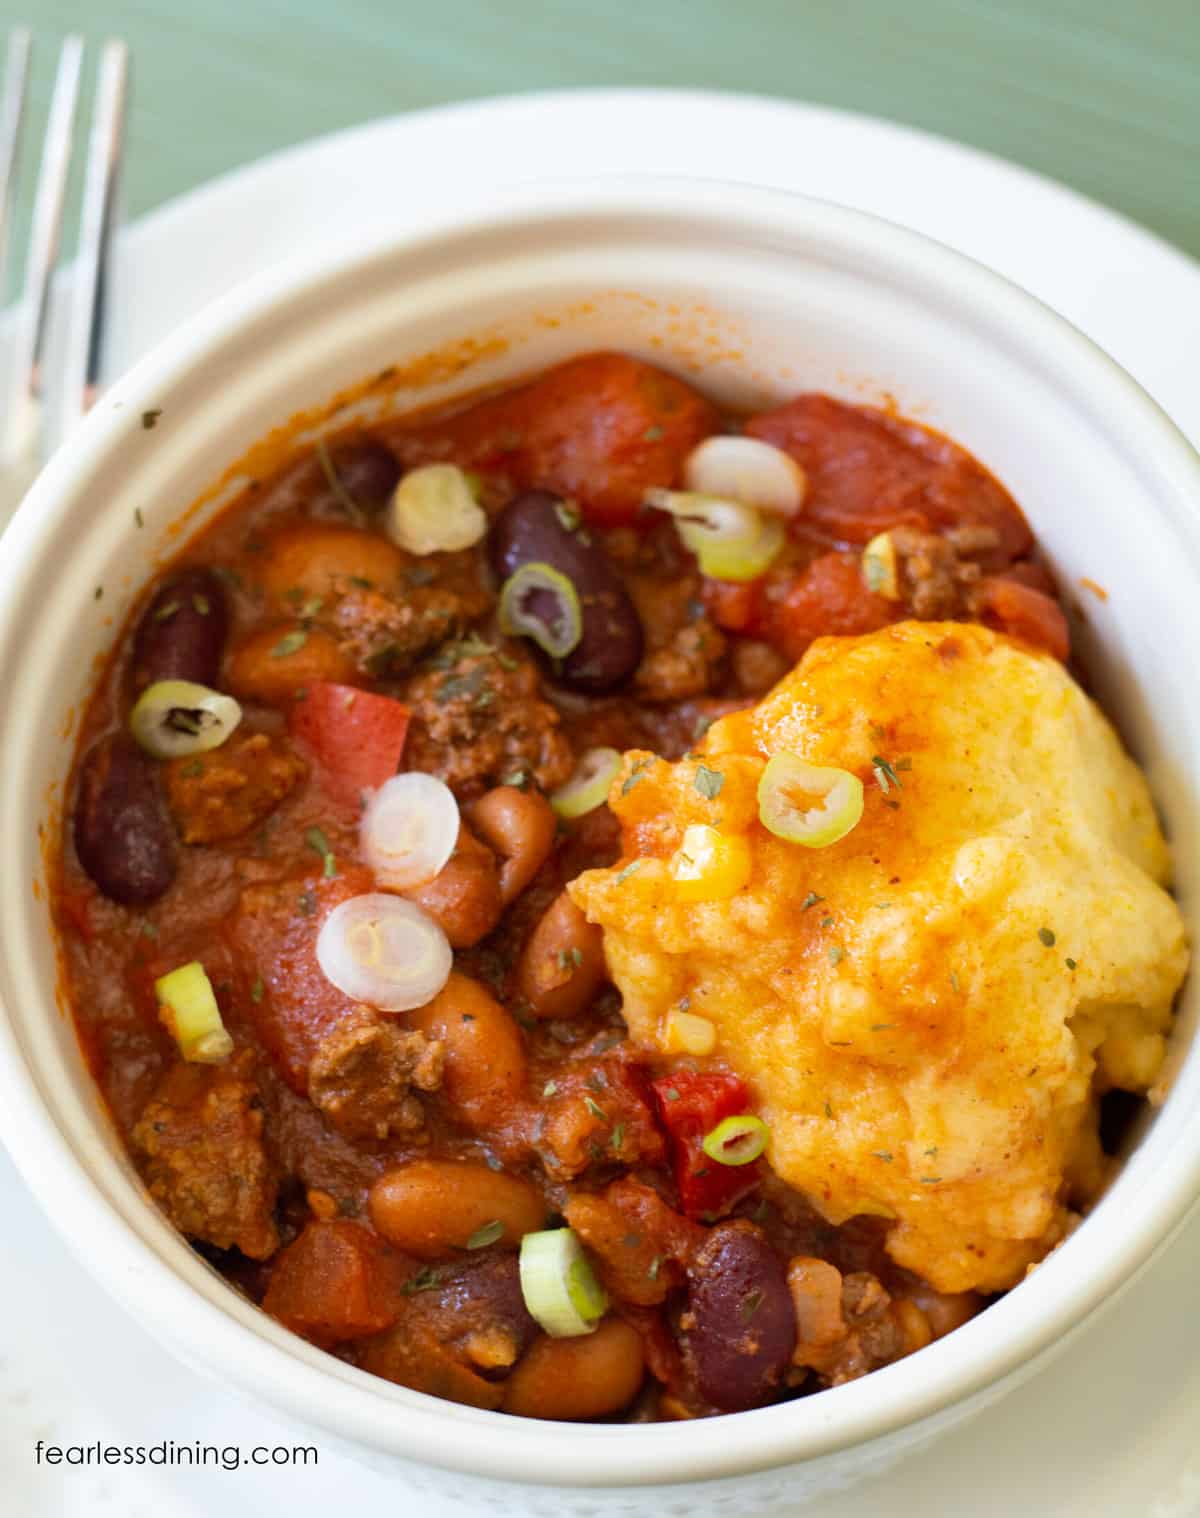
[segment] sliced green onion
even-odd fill
[[[156,758],[165,760],[210,751],[220,746],[230,737],[241,721],[243,709],[234,698],[196,683],[179,680],[167,680],[153,683],[141,695],[130,714],[129,725],[133,736],[140,746]]]
[[[863,549],[861,560],[863,578],[868,590],[887,599],[895,601],[900,599],[897,556],[893,540],[889,532],[882,532],[870,540]]]
[[[839,768],[811,765],[794,754],[780,753],[769,760],[760,779],[757,794],[760,820],[767,829],[780,838],[811,848],[821,848],[833,844],[849,833],[861,820],[864,804],[864,792],[861,780],[850,772]]]
[[[501,629],[506,635],[531,637],[547,654],[555,658],[564,658],[578,645],[582,637],[582,609],[575,586],[567,576],[546,562],[534,561],[520,566],[504,583],[500,591],[499,620]]]
[[[155,981],[155,990],[160,1006],[160,1016],[176,1041],[186,1062],[217,1063],[227,1058],[233,1049],[233,1041],[224,1026],[212,986],[200,961],[191,961]]]
[[[612,783],[620,771],[622,762],[621,754],[612,747],[596,747],[584,752],[574,773],[569,780],[551,794],[549,800],[556,814],[565,819],[575,819],[604,804],[607,799]]]
[[[711,578],[730,581],[749,581],[766,572],[784,545],[787,534],[780,520],[742,503],[696,493],[651,489],[646,496],[646,504],[675,516],[680,539],[697,557],[702,574]]]
[[[526,1234],[521,1241],[519,1268],[522,1292],[527,1309],[546,1333],[553,1337],[572,1337],[588,1334],[596,1328],[608,1308],[608,1298],[595,1276],[574,1230],[565,1227]]]
[[[397,485],[390,500],[385,521],[385,533],[398,546],[414,554],[427,555],[435,552],[462,550],[480,542],[487,532],[487,517],[478,503],[470,478],[457,466],[442,463],[422,466],[407,473]]]
[[[751,1163],[764,1152],[770,1133],[768,1125],[754,1114],[727,1117],[702,1139],[702,1148],[707,1156],[722,1165],[736,1167]]]

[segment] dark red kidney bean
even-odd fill
[[[518,1256],[512,1250],[487,1254],[465,1262],[443,1281],[439,1294],[439,1314],[445,1312],[445,1334],[447,1339],[501,1332],[511,1337],[518,1359],[539,1333],[538,1326],[526,1308],[520,1284]]]
[[[762,1405],[773,1396],[791,1359],[796,1343],[796,1323],[784,1266],[760,1228],[744,1219],[714,1226],[689,1267],[689,1306],[693,1322],[686,1339],[701,1394],[714,1406],[728,1412]]]
[[[155,766],[129,735],[117,734],[100,740],[86,755],[81,768],[74,817],[74,842],[80,864],[106,897],[126,905],[146,905],[164,894],[175,876],[175,850],[173,832],[164,807]]]
[[[532,491],[513,499],[495,519],[489,532],[488,549],[493,570],[503,581],[525,563],[544,561],[571,580],[579,597],[582,615],[582,638],[576,647],[562,662],[556,678],[573,690],[595,694],[615,689],[634,672],[643,654],[643,629],[633,603],[610,560],[589,529],[576,522],[577,513],[560,498],[548,492]]]
[[[204,568],[187,569],[169,579],[153,596],[140,621],[134,638],[133,677],[136,689],[167,679],[187,680],[213,688],[217,686],[229,623],[228,603],[222,583],[212,571]]]
[[[400,463],[386,446],[372,439],[339,444],[330,450],[330,463],[342,488],[356,505],[365,509],[380,506],[388,500],[400,477]]]

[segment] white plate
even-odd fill
[[[1200,267],[1148,234],[1058,186],[966,149],[870,119],[756,99],[677,93],[605,91],[484,102],[380,122],[279,155],[184,197],[133,227],[122,237],[110,368],[122,370],[180,319],[263,265],[305,247],[418,224],[427,211],[496,185],[556,175],[674,173],[745,179],[836,199],[909,224],[994,266],[1067,315],[1118,358],[1199,443],[1200,407],[1194,356],[1200,345]],[[0,1252],[0,1300],[6,1304],[0,1381],[0,1486],[5,1510],[24,1515],[179,1518],[219,1510],[232,1518],[286,1505],[297,1518],[353,1506],[368,1512],[406,1510],[395,1480],[322,1446],[317,1468],[224,1469],[125,1465],[83,1469],[34,1465],[34,1442],[241,1446],[308,1443],[311,1439],[180,1366],[116,1309],[67,1256],[4,1159],[0,1179],[6,1248]],[[1200,1397],[1200,1322],[1193,1306],[1200,1267],[1200,1219],[1193,1221],[1126,1296],[1120,1311],[996,1408],[880,1480],[820,1503],[821,1518],[900,1518],[928,1514],[1181,1518],[1200,1511],[1200,1470],[1193,1411]],[[438,1518],[426,1497],[421,1518]]]

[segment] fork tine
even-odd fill
[[[64,381],[63,432],[69,430],[81,419],[96,397],[103,354],[112,234],[123,149],[128,77],[128,48],[120,41],[106,42],[100,60],[84,184],[77,277]]]
[[[11,30],[6,53],[3,94],[0,110],[0,307],[4,302],[7,286],[6,279],[10,216],[16,188],[18,157],[32,44],[32,32],[27,28],[22,27]]]
[[[42,370],[51,282],[57,261],[63,208],[70,165],[83,51],[83,38],[73,34],[64,41],[59,58],[35,197],[31,237],[24,284],[23,305],[2,455],[13,463],[39,451],[43,440],[43,381]]]

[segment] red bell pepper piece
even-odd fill
[[[409,708],[399,701],[350,686],[327,682],[315,682],[309,686],[304,700],[295,703],[289,715],[289,731],[308,746],[320,765],[322,784],[332,796],[356,806],[364,791],[376,789],[397,772],[403,752],[410,718]]]
[[[723,1165],[711,1159],[703,1150],[702,1139],[727,1117],[748,1114],[753,1106],[745,1084],[737,1076],[725,1074],[680,1072],[651,1082],[662,1125],[669,1135],[675,1179],[683,1212],[692,1219],[724,1213],[756,1186],[761,1175],[761,1161],[740,1166]]]

